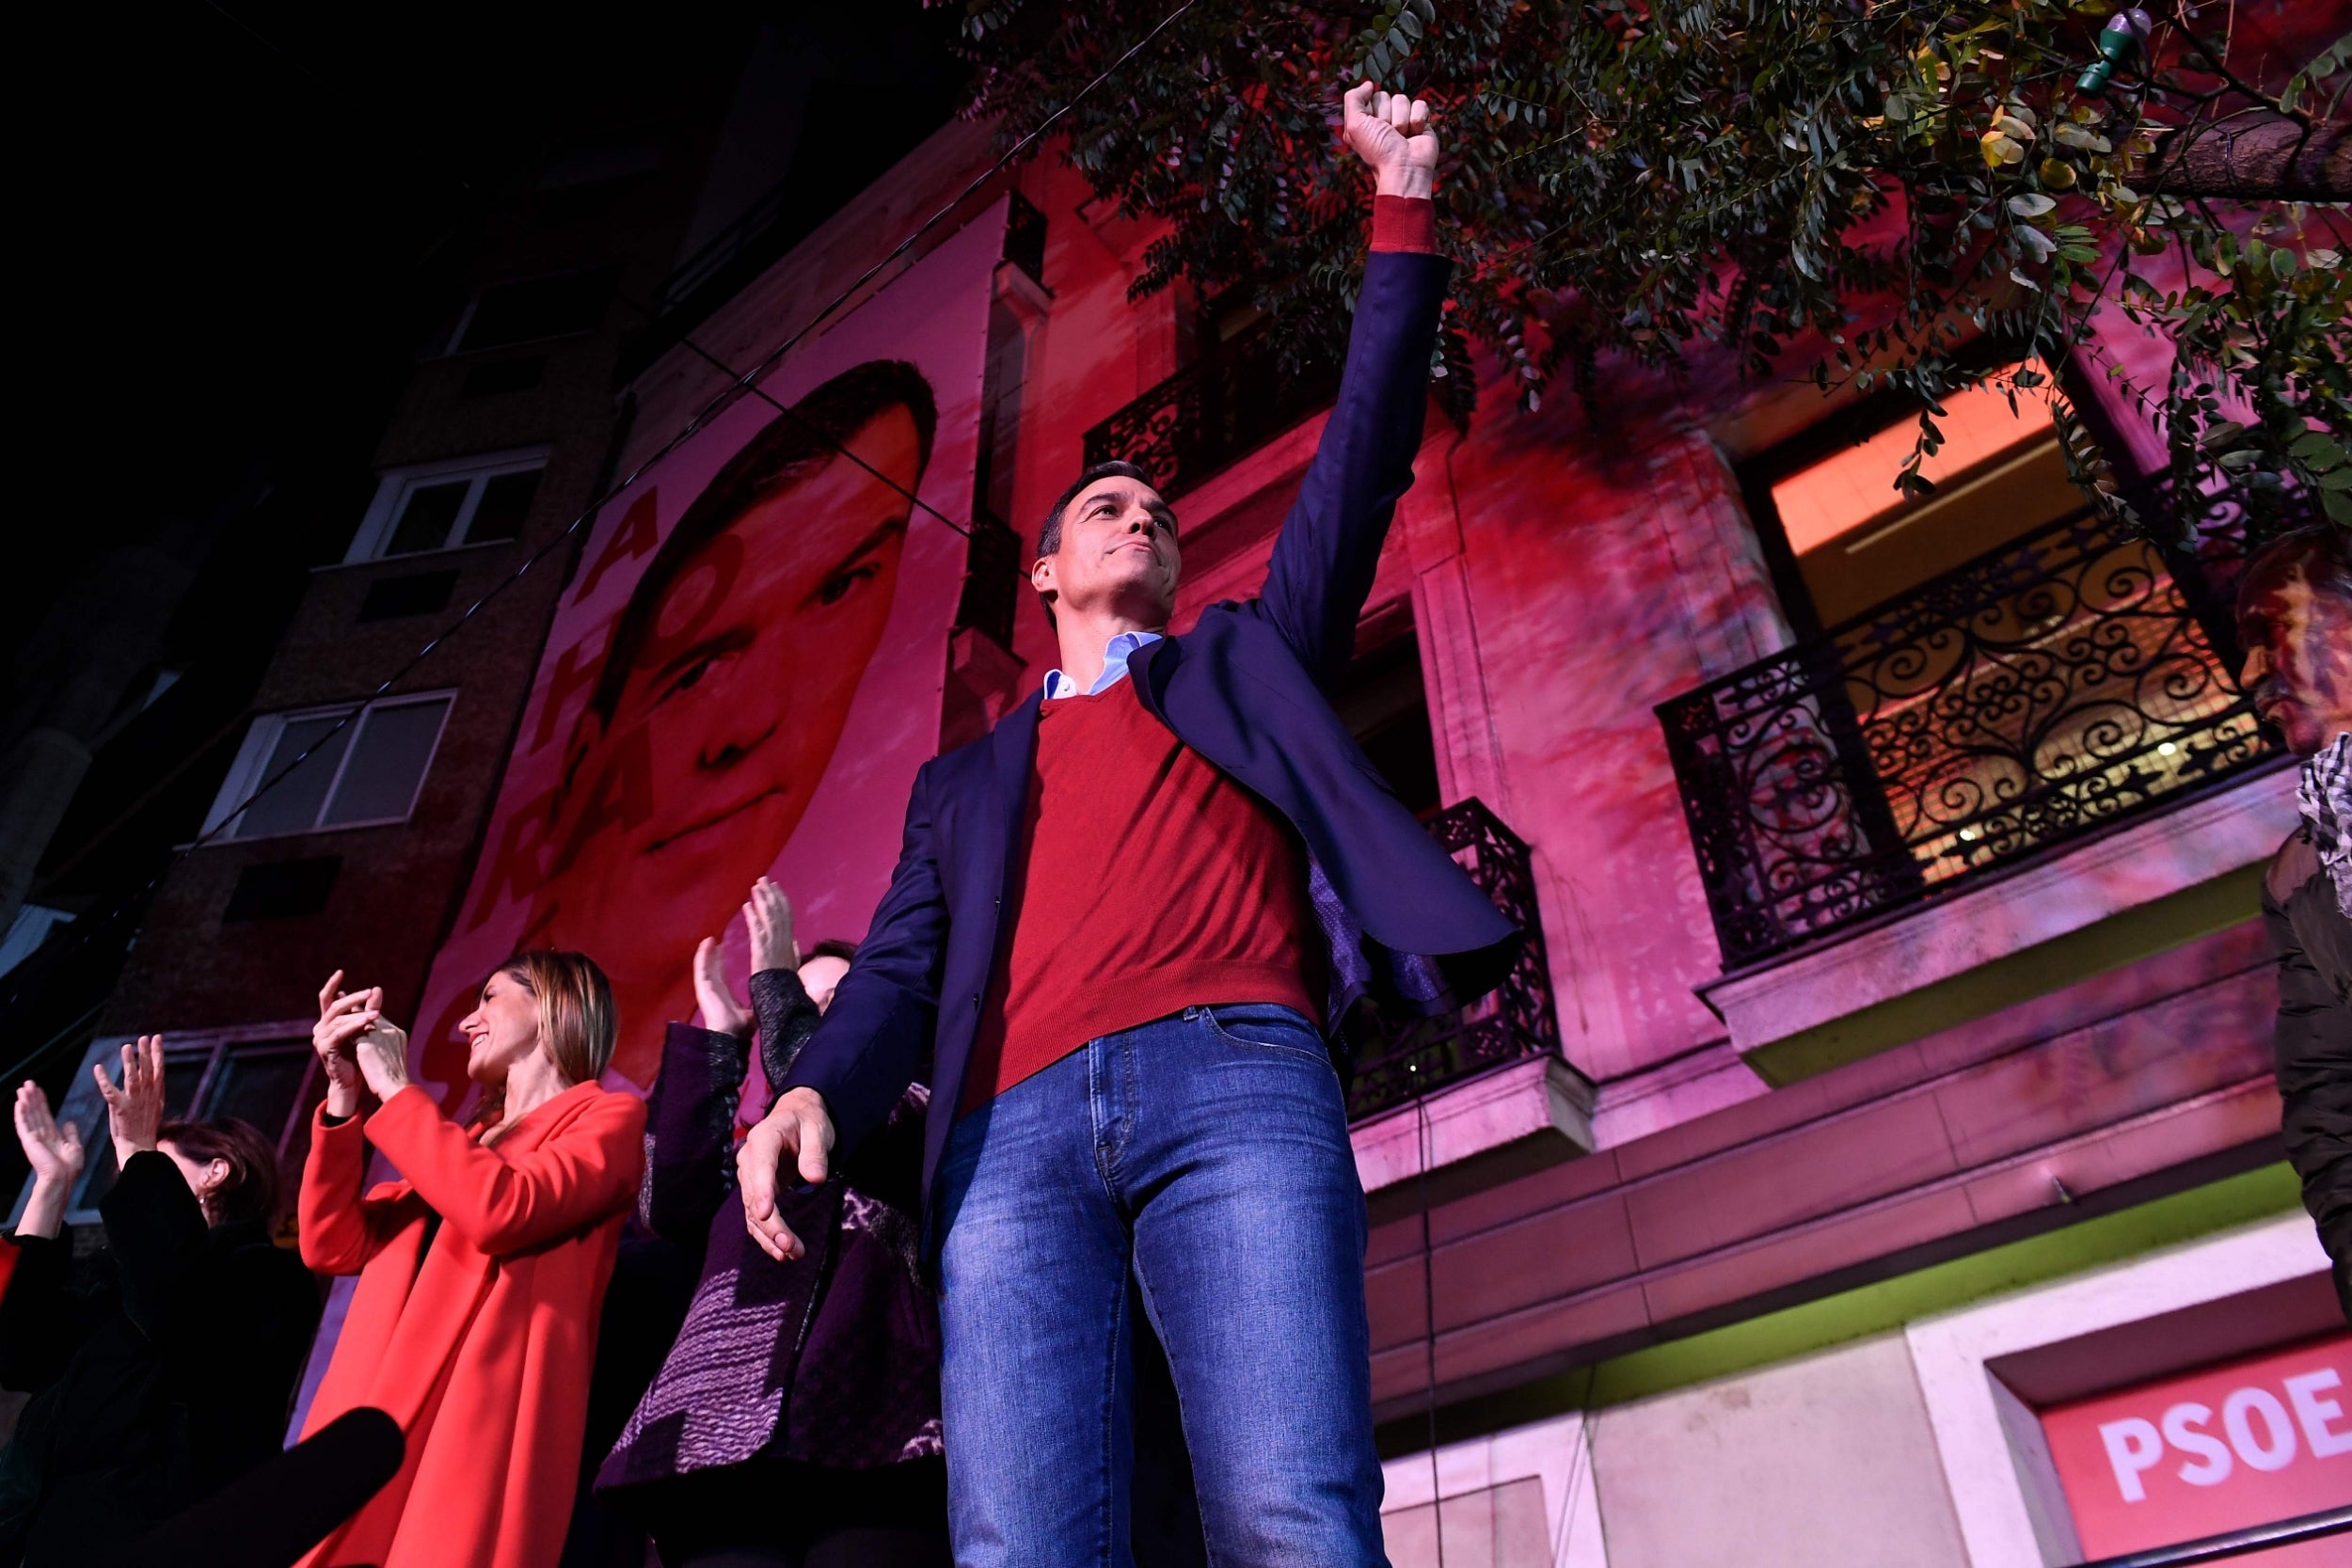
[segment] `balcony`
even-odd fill
[[[1883,914],[1947,894],[2062,845],[2212,789],[2277,757],[2195,606],[2159,551],[2085,510],[2055,521],[1773,657],[1658,706],[1726,970],[1739,970]]]
[[[1120,459],[1137,465],[1165,496],[1179,496],[1329,404],[1337,395],[1339,366],[1322,360],[1290,372],[1281,364],[1274,320],[1265,319],[1233,336],[1088,431],[1083,441],[1087,466]]]
[[[1559,1056],[1560,1041],[1528,846],[1473,796],[1439,812],[1427,823],[1428,831],[1528,938],[1504,984],[1463,1010],[1433,1019],[1373,1014],[1365,1037],[1359,1037],[1357,1068],[1349,1097],[1350,1121],[1361,1122],[1500,1067],[1538,1056]]]

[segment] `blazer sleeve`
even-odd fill
[[[2262,903],[2265,926],[2279,958],[2280,1004],[2273,1030],[2277,1086],[2282,1101],[2282,1135],[2289,1160],[2300,1179],[2303,1199],[2340,1281],[2352,1262],[2352,1008],[2337,996],[2299,942],[2286,911],[2266,887]]]
[[[413,1087],[396,1092],[368,1122],[370,1139],[398,1166],[418,1194],[456,1235],[492,1257],[515,1253],[620,1213],[629,1206],[639,1185],[644,1155],[644,1103],[634,1095],[603,1091],[579,1117],[510,1162],[444,1116],[428,1093]]]
[[[208,1304],[195,1299],[187,1282],[206,1252],[208,1224],[197,1197],[166,1155],[151,1149],[135,1155],[124,1164],[118,1182],[101,1203],[101,1215],[123,1279],[125,1313],[151,1342],[162,1345],[171,1338],[186,1315],[202,1312]]]
[[[778,1090],[808,1086],[822,1096],[835,1131],[835,1155],[843,1158],[885,1122],[915,1073],[935,1028],[949,921],[939,861],[931,796],[935,764],[925,764],[911,795],[899,863],[856,957],[836,990],[833,1003]]]
[[[314,1113],[310,1146],[305,1164],[297,1202],[298,1244],[302,1260],[310,1270],[326,1275],[354,1275],[365,1267],[409,1218],[405,1211],[412,1188],[405,1180],[382,1184],[362,1196],[368,1144],[365,1118],[359,1116],[330,1122],[323,1105]]]
[[[1451,264],[1442,255],[1378,250],[1368,258],[1337,400],[1298,494],[1276,541],[1259,607],[1320,685],[1327,688],[1344,673],[1352,657],[1357,623],[1373,585],[1378,559],[1398,499],[1410,487],[1425,419],[1428,372]]]
[[[737,1102],[745,1075],[745,1041],[736,1036],[673,1022],[669,1026],[660,1073],[646,1105],[645,1174],[640,1215],[648,1229],[667,1242],[698,1250],[706,1243],[710,1224],[725,1196],[729,1148]]]

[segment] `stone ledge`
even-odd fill
[[[1558,1055],[1543,1055],[1513,1063],[1356,1126],[1350,1132],[1356,1161],[1375,1226],[1454,1199],[1592,1151],[1594,1090],[1591,1084]],[[1424,1115],[1429,1156],[1425,1177],[1421,1161]]]
[[[1701,985],[1697,993],[1725,1022],[1734,1049],[1746,1056],[1780,1041],[2267,860],[2296,825],[2296,769],[2283,765],[2087,842],[2043,862],[1911,911],[1824,946]]]

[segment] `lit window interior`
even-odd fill
[[[1772,485],[1775,507],[1821,624],[1833,626],[1917,584],[2084,506],[2083,495],[2067,479],[2046,401],[2021,391],[2013,413],[2004,393],[1982,387],[1944,400],[1948,416],[1937,420],[1945,444],[1920,469],[1937,489],[1919,500],[1905,499],[1893,483],[1916,437],[1916,421],[1908,418]]]

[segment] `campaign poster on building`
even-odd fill
[[[411,1047],[417,1073],[454,1113],[469,1096],[459,1023],[493,967],[516,950],[552,947],[584,951],[612,977],[621,1030],[608,1086],[646,1090],[657,1074],[666,1022],[695,1017],[691,963],[702,939],[723,932],[738,996],[747,977],[741,907],[755,878],[771,875],[793,901],[801,942],[862,936],[894,863],[913,776],[937,748],[946,645],[966,559],[962,536],[942,519],[970,515],[993,271],[1001,250],[1002,208],[974,222],[818,334],[600,512],[559,607],[454,930],[434,963]],[[793,319],[745,326],[739,300],[724,334],[768,346],[802,325]],[[635,445],[647,448],[669,433],[648,397]]]

